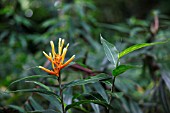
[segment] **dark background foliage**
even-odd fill
[[[43,65],[50,68],[50,66],[43,55],[42,51],[50,52],[50,40],[54,41],[56,45],[59,37],[64,38],[70,45],[67,55],[67,59],[71,57],[74,53],[76,57],[75,61],[79,66],[74,65],[63,70],[63,83],[86,77],[93,75],[92,71],[99,72],[110,73],[113,67],[107,60],[100,42],[100,34],[111,43],[115,45],[119,51],[120,51],[134,44],[167,40],[170,34],[169,29],[170,31],[170,13],[169,0],[112,0],[108,1],[102,0],[1,0],[0,5],[0,88],[0,111],[14,111],[10,105],[24,106],[30,102],[27,100],[37,101],[43,104],[44,109],[48,107],[49,103],[44,100],[39,101],[38,98],[46,97],[29,93],[17,93],[7,94],[3,93],[11,82],[17,79],[32,75],[46,74],[35,66]],[[170,76],[169,72],[170,66],[169,41],[166,44],[158,45],[149,48],[141,49],[130,54],[122,58],[121,62],[137,65],[142,65],[142,68],[131,70],[116,79],[116,91],[123,92],[124,95],[116,98],[114,102],[114,109],[123,113],[125,112],[138,113],[144,112],[145,113],[169,113],[170,99]],[[9,87],[12,90],[34,87],[34,85],[22,82]],[[48,80],[41,79],[39,80],[47,85],[57,85],[56,80],[46,79]],[[71,96],[82,92],[81,87],[76,87],[67,90],[72,92]],[[152,31],[156,15],[159,19],[159,29],[154,32]],[[96,85],[91,84],[85,87],[88,89]],[[27,110],[34,110],[37,108],[29,108],[23,107]],[[91,109],[87,107],[88,110],[95,111],[95,109]],[[70,98],[65,102],[69,101]]]

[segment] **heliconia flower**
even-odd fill
[[[72,56],[69,60],[64,63],[65,56],[67,51],[67,49],[69,45],[69,42],[63,50],[64,43],[64,39],[59,38],[58,47],[58,53],[55,52],[55,49],[53,41],[50,41],[51,46],[52,50],[52,55],[50,52],[48,56],[43,50],[43,53],[47,59],[51,62],[53,70],[50,70],[44,67],[40,66],[37,66],[46,72],[53,75],[59,76],[60,70],[67,66],[70,62],[72,62],[75,57],[75,55]]]

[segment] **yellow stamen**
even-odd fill
[[[59,38],[58,47],[58,53],[60,56],[61,52],[60,46],[61,44],[61,38]]]
[[[54,74],[56,73],[52,71],[41,66],[38,66],[38,68],[40,68],[50,74],[56,75]]]
[[[52,50],[52,53],[54,59],[56,53],[55,52],[55,47],[53,41],[50,41],[51,46]]]
[[[68,48],[69,44],[69,42],[66,47],[64,48]]]
[[[51,59],[50,56],[48,56],[43,50],[43,53],[49,61],[52,61],[52,57]]]
[[[60,52],[60,56],[62,53],[62,51],[64,43],[64,39],[63,38],[61,43],[60,50],[61,48]]]
[[[64,61],[67,50],[65,47],[63,50],[62,57],[62,62],[61,60],[62,64]]]
[[[52,65],[53,70],[55,68],[54,65],[53,60],[51,61]],[[49,53],[50,58],[53,59],[51,53]]]
[[[63,50],[62,57],[62,62],[61,60],[62,64],[64,61],[67,50],[67,49],[69,45],[69,42],[67,45]]]
[[[62,68],[66,67],[69,63],[73,61],[75,57],[75,55],[73,55],[68,61],[61,66],[61,68]]]

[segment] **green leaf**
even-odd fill
[[[31,111],[27,111],[27,113],[58,113],[58,112],[52,109],[49,109],[45,110],[37,110]]]
[[[124,26],[120,24],[121,25],[115,25],[105,24],[101,23],[103,24],[99,23],[99,26],[104,27],[110,29],[111,29],[124,33],[129,33],[130,31],[129,27],[128,29],[127,26]]]
[[[147,43],[137,44],[130,47],[126,49],[119,53],[119,57],[117,58],[120,58],[129,53],[141,48],[154,45],[158,44],[162,44],[167,42],[156,42],[154,43]]]
[[[32,106],[28,103],[26,102],[24,105],[24,109],[27,111],[32,111]]]
[[[48,109],[40,112],[41,113],[60,113],[52,109]]]
[[[91,36],[92,35],[90,35],[86,32],[85,31],[81,31],[81,33],[84,37],[86,41],[87,40],[91,47],[92,46],[96,51],[100,51],[99,45],[100,47],[99,43],[96,42]]]
[[[44,110],[44,108],[38,103],[33,99],[35,98],[29,97],[29,100],[31,105],[34,109],[35,110]]]
[[[119,66],[115,68],[112,72],[112,75],[116,77],[117,76],[123,73],[128,70],[133,68],[137,68],[137,66],[127,65],[119,65]]]
[[[32,89],[24,89],[12,91],[7,91],[3,93],[11,93],[24,92],[33,92],[31,93],[35,92],[40,93],[51,95],[52,95],[56,96],[59,101],[60,101],[60,97],[55,93],[51,91],[44,90],[40,89],[34,89],[36,88]]]
[[[54,19],[53,17],[52,19],[48,19],[48,20],[42,23],[42,27],[44,27],[45,28],[53,25],[56,24],[57,20],[56,18]]]
[[[48,75],[31,75],[33,76],[28,76],[17,80],[12,82],[8,87],[8,88],[12,85],[16,83],[24,80],[29,79],[42,78],[54,78],[56,76]]]
[[[143,113],[141,109],[137,103],[131,100],[130,100],[129,104],[131,112],[132,113]]]
[[[93,103],[101,105],[112,109],[113,107],[105,102],[97,100],[82,100],[80,101],[72,103],[74,104],[67,105],[65,109],[66,111],[70,109],[71,108],[75,107],[76,106],[80,106],[78,105],[84,104]]]
[[[74,96],[72,100],[84,100],[82,99],[87,100],[85,99],[92,100],[96,100],[108,102],[104,99],[103,98],[99,93],[95,91],[96,92],[93,91],[88,93],[83,93],[79,95],[78,94],[75,98]]]
[[[9,105],[9,107],[14,109],[22,113],[23,113],[27,112],[21,107],[14,105]]]
[[[112,95],[113,97],[117,98],[121,98],[122,97],[124,93],[123,92],[119,92],[113,93],[110,91],[107,92],[107,93]]]
[[[103,98],[104,100],[105,98],[105,101],[109,102],[108,96],[107,95],[104,89],[100,83],[94,83],[93,86],[96,90]],[[100,90],[99,91],[99,89],[100,89]]]
[[[102,36],[100,36],[101,42],[103,46],[104,50],[108,60],[114,65],[115,68],[117,63],[118,62],[118,58],[119,52],[114,45],[110,43],[104,39],[103,40]]]
[[[1,41],[8,35],[9,31],[3,30],[5,31],[1,33],[0,36],[0,41]]]
[[[100,113],[100,109],[99,105],[92,103],[91,104],[92,107],[95,112],[93,113]]]
[[[63,89],[69,87],[71,87],[79,85],[84,85],[85,84],[98,82],[100,80],[110,79],[112,77],[105,75],[107,74],[100,74],[95,76],[94,76],[87,79],[82,79],[73,81],[67,84],[63,87]]]
[[[82,111],[84,113],[89,113],[89,111],[85,108],[82,106],[74,106],[74,109],[79,110],[79,112]],[[72,113],[70,112],[68,111],[68,113]]]
[[[130,78],[125,76],[117,76],[116,79],[115,83],[115,87],[126,94],[134,94],[136,91],[137,93],[136,86],[140,85],[138,84]]]
[[[60,101],[55,97],[57,96],[51,95],[50,96],[46,94],[38,93],[40,95],[50,102],[50,104],[54,106],[55,108],[56,106],[55,111],[56,109],[57,113],[61,113],[62,111],[62,107]]]
[[[164,81],[166,85],[170,92],[170,78],[169,69],[168,71],[164,70],[161,71],[162,77],[162,78]]]
[[[24,81],[27,82],[33,83],[40,86],[45,89],[49,91],[51,91],[49,87],[39,82],[35,81]]]
[[[163,109],[165,113],[169,113],[170,111],[169,105],[170,106],[168,99],[169,101],[168,96],[167,92],[166,94],[165,86],[163,84],[165,83],[161,82],[159,86],[159,91],[160,101],[162,105]]]

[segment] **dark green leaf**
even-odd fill
[[[50,95],[50,96],[46,94],[38,93],[40,95],[50,102],[50,104],[56,107],[58,109],[55,109],[59,112],[63,111],[62,110],[62,107],[60,102],[56,96],[52,95]]]
[[[30,92],[35,93],[33,92],[41,93],[45,94],[52,95],[56,96],[59,101],[60,101],[59,96],[55,93],[51,91],[44,90],[40,89],[20,89],[22,90],[11,91],[7,91],[4,93],[11,93],[24,92]]]
[[[112,95],[113,97],[117,98],[121,98],[122,97],[124,93],[123,92],[119,92],[113,93],[110,91],[107,92],[107,93]]]
[[[134,68],[138,68],[136,66],[128,65],[120,65],[112,71],[112,75],[116,77],[117,76],[123,73],[128,70]]]
[[[170,75],[168,71],[162,70],[161,72],[163,80],[164,80],[166,85],[170,92]]]
[[[169,113],[170,111],[169,105],[170,106],[168,99],[169,100],[167,96],[166,92],[163,81],[161,81],[159,89],[160,102],[161,102],[163,108],[165,113]]]
[[[35,111],[36,110],[44,110],[44,108],[31,97],[29,97],[30,104],[31,104]]]
[[[31,111],[27,111],[27,113],[58,113],[58,112],[52,109],[47,109],[49,110],[37,110]]]
[[[36,84],[49,91],[51,91],[49,87],[39,82],[35,81],[26,81],[24,82],[28,82]]]
[[[23,113],[27,112],[21,107],[14,105],[9,105],[9,107],[14,109],[22,113]]]
[[[82,111],[84,113],[89,113],[89,111],[87,109],[82,106],[75,106],[72,108],[79,110],[79,112]],[[69,113],[69,111],[67,112]]]
[[[48,109],[48,110],[41,111],[41,113],[60,113],[52,109]]]
[[[118,57],[119,53],[115,46],[104,39],[103,40],[102,36],[100,36],[101,42],[103,46],[104,50],[108,60],[114,65],[115,68],[116,66],[116,65],[118,61]]]
[[[96,90],[103,98],[104,100],[105,98],[105,101],[109,102],[108,96],[107,95],[104,89],[100,83],[94,83],[93,85]],[[100,89],[100,90],[99,91],[99,89]]]
[[[78,100],[83,100],[81,99],[87,100],[85,99],[92,100],[96,100],[108,102],[104,99],[103,98],[98,92],[94,91],[91,92],[86,93],[82,93],[82,94],[76,96],[76,97],[73,98],[73,100],[77,99]]]
[[[19,35],[18,38],[20,41],[22,45],[22,47],[27,47],[26,37],[23,35]]]
[[[86,41],[87,40],[89,42],[90,46],[92,46],[96,51],[100,51],[99,47],[100,45],[91,37],[92,36],[87,33],[88,32],[81,31],[81,33],[84,37]]]
[[[117,76],[115,82],[116,89],[117,87],[118,89],[126,94],[128,94],[132,93],[136,91],[136,86],[139,84],[136,83],[131,79],[127,77],[123,76]]]
[[[137,44],[130,47],[126,49],[119,53],[119,58],[120,58],[129,53],[141,48],[154,45],[158,44],[162,44],[167,42],[156,42],[154,43],[147,43]]]
[[[16,83],[24,80],[29,79],[42,78],[54,78],[54,76],[50,75],[31,75],[33,76],[28,76],[17,80],[12,82],[8,87],[8,88],[12,85]]]
[[[7,36],[9,32],[7,31],[5,31],[1,33],[0,36],[0,41],[2,41],[2,39],[3,39]]]
[[[27,111],[32,111],[33,110],[31,105],[30,104],[26,102],[24,105],[24,109]]]
[[[112,77],[105,75],[107,74],[101,74],[94,76],[87,79],[76,80],[69,83],[64,86],[63,88],[71,87],[79,85],[85,85],[83,84],[93,83],[97,82],[101,80],[109,79]]]
[[[72,103],[74,104],[67,105],[65,109],[66,109],[66,111],[69,109],[75,107],[73,106],[78,106],[82,104],[94,103],[97,104],[107,107],[112,109],[113,107],[105,102],[97,100],[82,100],[80,101]]]
[[[111,29],[124,33],[129,33],[130,32],[130,28],[129,30],[126,26],[119,25],[115,25],[105,24],[99,24],[100,26]]]
[[[42,27],[46,27],[45,28],[53,25],[56,24],[57,20],[56,18],[51,18],[53,19],[48,19],[48,20],[42,23]]]
[[[137,103],[131,100],[130,101],[130,107],[131,113],[142,113],[142,111]]]

